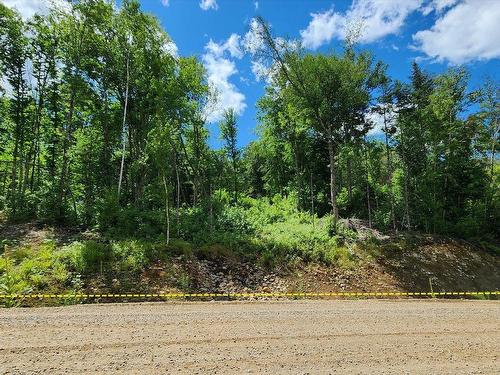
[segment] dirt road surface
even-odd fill
[[[315,374],[320,373],[408,373],[435,374],[480,373],[485,374],[500,373],[500,301],[367,300],[361,301],[324,301],[224,302],[119,304],[84,305],[53,308],[0,309],[0,374],[115,373],[139,374],[170,373],[269,373]]]

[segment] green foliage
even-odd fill
[[[320,220],[315,219],[314,227],[312,223],[313,219],[310,215],[307,215],[296,211],[295,215],[288,216],[287,220],[281,221],[271,222],[263,226],[260,237],[267,251],[265,261],[273,254],[277,257],[282,257],[285,261],[292,262],[298,260],[306,262],[318,262],[341,266],[347,266],[353,260],[347,248],[344,244],[345,233],[337,231],[337,235],[331,237],[331,217],[325,217]]]
[[[276,195],[272,200],[246,198],[241,201],[241,205],[230,208],[231,215],[237,215],[233,222],[239,225],[222,226],[223,231],[214,233],[205,240],[208,245],[200,247],[201,255],[209,258],[228,257],[232,254],[255,257],[264,265],[272,266],[291,263],[298,261],[345,265],[351,261],[346,249],[342,244],[341,237],[330,237],[330,219],[326,217],[320,220],[296,209],[296,198],[284,198]]]
[[[96,242],[96,241],[75,242],[64,247],[61,251],[62,257],[71,269],[82,275],[101,274],[105,273],[116,274],[128,273],[129,274],[137,274],[143,271],[146,266],[154,261],[161,259],[168,250],[178,246],[181,247],[183,244],[171,245],[168,247],[161,243],[136,240],[122,240],[109,243]],[[181,248],[180,252],[186,251]]]
[[[5,5],[1,7],[2,46],[0,56],[3,77],[13,86],[13,97],[1,97],[0,116],[0,174],[5,176],[0,194],[0,204],[11,220],[23,221],[33,219],[97,228],[113,238],[182,239],[198,244],[213,243],[214,238],[228,238],[234,232],[235,243],[256,233],[264,224],[287,219],[294,208],[320,216],[338,211],[341,216],[362,218],[381,229],[415,229],[431,232],[475,236],[494,231],[499,204],[496,159],[498,123],[498,95],[494,81],[479,91],[467,93],[467,71],[455,68],[433,78],[413,63],[409,84],[391,81],[385,65],[347,43],[342,54],[309,54],[285,44],[276,50],[269,34],[264,41],[272,57],[281,68],[272,73],[264,96],[258,101],[260,138],[242,150],[238,148],[235,110],[228,108],[220,125],[225,150],[216,151],[208,148],[208,132],[203,110],[213,100],[202,65],[194,57],[176,58],[164,47],[172,41],[155,18],[142,12],[138,0],[126,1],[117,9],[104,0],[77,2],[68,14],[52,10],[47,17],[36,16],[27,22]],[[384,143],[367,139],[366,133],[373,124],[366,115],[370,109],[383,118]],[[463,119],[472,103],[479,103],[478,111]],[[33,61],[32,78],[25,68],[27,60]],[[264,198],[263,203],[253,202],[247,196]],[[291,204],[285,207],[278,201],[280,196]]]
[[[224,146],[226,154],[229,159],[231,164],[232,186],[234,197],[234,202],[238,201],[239,184],[238,181],[240,151],[237,146],[237,132],[236,117],[233,109],[231,107],[229,110],[225,111],[223,120],[220,125],[221,138],[224,142]]]
[[[176,283],[176,285],[180,290],[185,291],[189,291],[191,286],[191,281],[190,276],[184,273],[181,273],[181,274],[177,276]]]
[[[71,275],[65,264],[63,259],[56,250],[56,245],[52,242],[42,243],[38,249],[29,249],[22,247],[13,250],[3,254],[0,258],[0,287],[4,293],[15,293],[42,292],[60,291],[69,286]]]
[[[109,261],[112,257],[105,244],[92,241],[87,241],[83,243],[79,242],[75,242],[65,247],[63,251],[64,257],[72,267],[80,274],[96,272],[99,270],[103,263]]]
[[[222,210],[218,216],[216,222],[215,228],[217,231],[224,232],[238,233],[242,235],[252,235],[255,231],[255,227],[251,221],[250,214],[243,207],[239,206],[225,206]]]
[[[452,69],[431,77],[414,62],[408,84],[391,80],[383,63],[375,63],[370,55],[347,42],[342,53],[312,54],[265,33],[264,47],[278,68],[271,72],[264,96],[258,101],[258,139],[243,149],[238,148],[236,114],[228,107],[220,124],[223,150],[210,149],[206,110],[214,100],[203,65],[196,57],[176,57],[167,47],[173,42],[155,17],[142,12],[139,0],[125,0],[117,7],[105,0],[75,1],[68,13],[53,9],[45,16],[25,20],[15,11],[0,3],[0,78],[12,87],[11,96],[0,90],[0,211],[11,221],[37,220],[99,231],[102,240],[74,242],[59,251],[49,242],[39,248],[17,247],[0,256],[1,287],[8,291],[78,289],[82,279],[141,274],[153,262],[173,256],[209,258],[246,257],[269,266],[299,262],[320,262],[348,267],[357,262],[351,251],[356,236],[353,230],[340,224],[337,216],[358,218],[381,230],[414,230],[498,241],[498,223],[500,212],[498,145],[498,84],[488,81],[480,91],[468,92],[468,73],[463,69]],[[383,126],[383,140],[368,137],[372,124],[368,112],[378,113]],[[190,280],[179,280],[180,288],[189,288]]]
[[[172,239],[168,245],[160,245],[165,248],[165,252],[158,254],[160,258],[169,254],[173,256],[182,256],[185,258],[189,258],[193,256],[193,245],[186,241],[179,239]]]
[[[242,204],[248,208],[248,213],[254,226],[261,227],[272,223],[283,222],[294,216],[300,217],[303,221],[307,219],[307,214],[298,211],[296,198],[294,197],[285,198],[280,195],[275,195],[270,199],[266,198],[260,199],[256,199],[248,198],[242,201]]]

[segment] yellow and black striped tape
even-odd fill
[[[74,298],[89,299],[104,298],[109,299],[140,298],[144,299],[157,298],[173,299],[190,298],[241,298],[264,297],[300,297],[304,298],[321,297],[388,297],[392,296],[413,297],[423,297],[428,296],[433,297],[456,296],[483,296],[500,295],[500,291],[488,291],[470,292],[463,291],[459,292],[272,292],[234,293],[154,293],[142,294],[138,293],[112,294],[88,294],[84,293],[64,294],[0,294],[0,300],[5,299],[65,299]]]

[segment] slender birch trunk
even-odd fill
[[[170,220],[169,209],[168,190],[168,186],[166,177],[164,171],[162,174],[162,178],[164,187],[165,195],[165,227],[166,243],[168,246],[170,239]]]

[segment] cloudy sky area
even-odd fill
[[[500,0],[346,0],[340,1],[266,0],[141,0],[143,9],[157,16],[176,44],[176,51],[180,56],[197,55],[206,68],[210,84],[218,90],[219,104],[208,113],[213,135],[212,142],[217,147],[216,124],[224,108],[233,107],[240,116],[240,145],[244,145],[256,137],[255,131],[256,117],[255,103],[264,91],[265,81],[262,66],[254,61],[251,52],[260,44],[253,31],[252,18],[257,15],[264,17],[271,25],[274,34],[300,41],[304,47],[312,52],[339,51],[348,26],[353,22],[362,21],[363,29],[361,40],[361,48],[371,51],[375,57],[389,64],[389,72],[393,78],[408,80],[411,62],[416,59],[430,73],[440,73],[450,66],[465,65],[471,74],[470,88],[478,87],[487,75],[500,80]],[[24,17],[29,17],[35,12],[44,12],[51,1],[58,6],[65,6],[65,0],[1,0],[5,5],[17,7]]]

